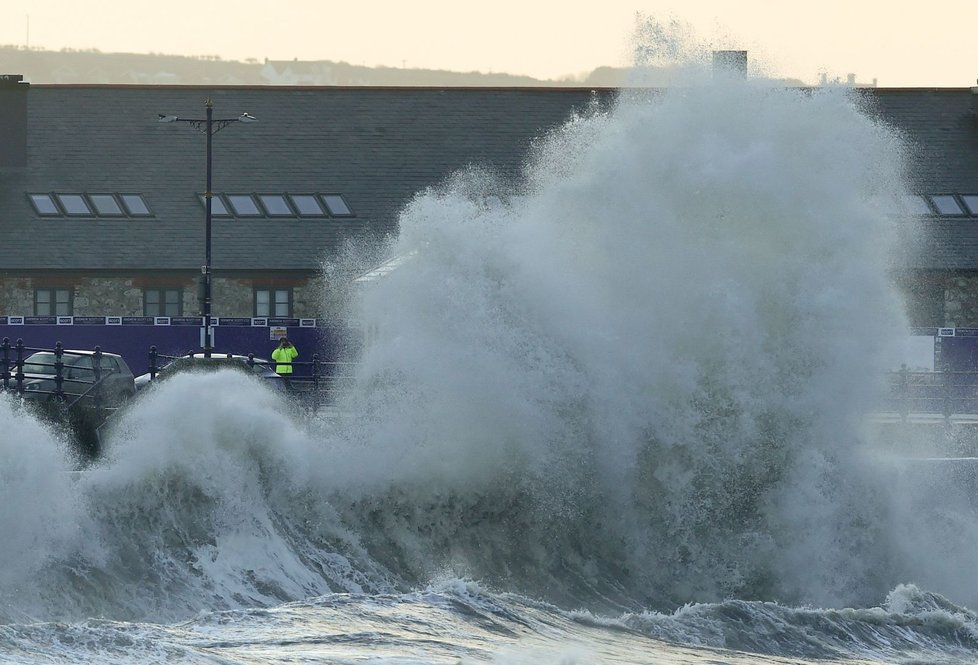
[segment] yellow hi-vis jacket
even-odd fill
[[[271,354],[272,359],[281,364],[277,364],[275,370],[277,374],[291,374],[293,370],[291,363],[299,354],[294,345],[287,347],[277,347]]]

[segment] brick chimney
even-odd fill
[[[27,167],[27,94],[30,84],[23,82],[23,75],[0,74],[0,167]]]

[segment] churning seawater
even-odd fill
[[[904,192],[905,147],[862,103],[840,90],[792,91],[755,81],[720,79],[654,93],[625,92],[611,108],[597,104],[538,142],[518,182],[475,168],[417,196],[403,212],[391,255],[406,257],[397,270],[351,295],[345,312],[372,332],[359,360],[357,387],[336,407],[311,413],[237,374],[181,375],[155,387],[114,423],[104,461],[76,474],[64,435],[40,424],[9,395],[0,397],[0,661],[29,662],[677,663],[682,662],[974,662],[978,652],[978,579],[973,564],[978,545],[973,473],[909,467],[876,452],[862,425],[881,392],[890,347],[899,344],[906,325],[888,275],[895,211]]]

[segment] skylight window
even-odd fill
[[[229,217],[231,216],[221,196],[217,195],[213,195],[211,199],[212,217]],[[204,195],[198,195],[201,204],[206,208],[206,201]]]
[[[342,196],[337,194],[322,194],[322,199],[328,210],[330,215],[338,217],[347,216],[353,216],[352,212]]]
[[[225,193],[212,196],[212,215],[216,217],[293,217],[352,217],[356,216],[341,194],[284,194],[272,193],[250,194],[235,194]],[[206,205],[204,194],[197,194],[201,204]]]
[[[120,194],[119,197],[123,206],[128,214],[133,217],[147,217],[152,215],[142,196],[138,194]]]
[[[124,216],[125,214],[114,196],[110,194],[92,194],[88,197],[99,216]]]
[[[28,197],[37,213],[44,216],[81,216],[122,217],[128,215],[133,217],[152,216],[141,194],[124,194],[102,193],[89,194],[77,193],[30,193]]]
[[[933,195],[931,200],[940,215],[951,216],[963,216],[965,213],[956,199],[953,195]]]
[[[320,217],[325,215],[324,211],[314,195],[300,194],[291,194],[290,198],[300,217]]]
[[[51,196],[48,194],[28,194],[29,198],[34,207],[36,212],[40,215],[60,215],[61,213]]]
[[[288,204],[284,196],[279,194],[259,194],[258,198],[264,209],[269,216],[294,216],[294,213]]]
[[[925,197],[918,195],[912,195],[905,197],[904,202],[907,212],[912,215],[932,215],[933,211],[930,207]]]
[[[961,195],[960,197],[963,201],[968,211],[971,215],[978,215],[978,195],[972,194],[968,195]]]
[[[70,216],[90,216],[93,214],[91,209],[81,194],[56,194],[57,199],[65,213]]]
[[[261,216],[262,214],[254,200],[250,195],[240,195],[230,194],[226,196],[235,215],[240,217],[255,216]]]

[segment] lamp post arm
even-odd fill
[[[258,119],[246,113],[236,118],[213,118],[209,119],[191,118],[184,118],[176,116],[166,116],[160,113],[158,122],[164,123],[179,122],[188,123],[192,128],[201,133],[212,135],[231,124],[236,122],[251,123],[258,122]]]

